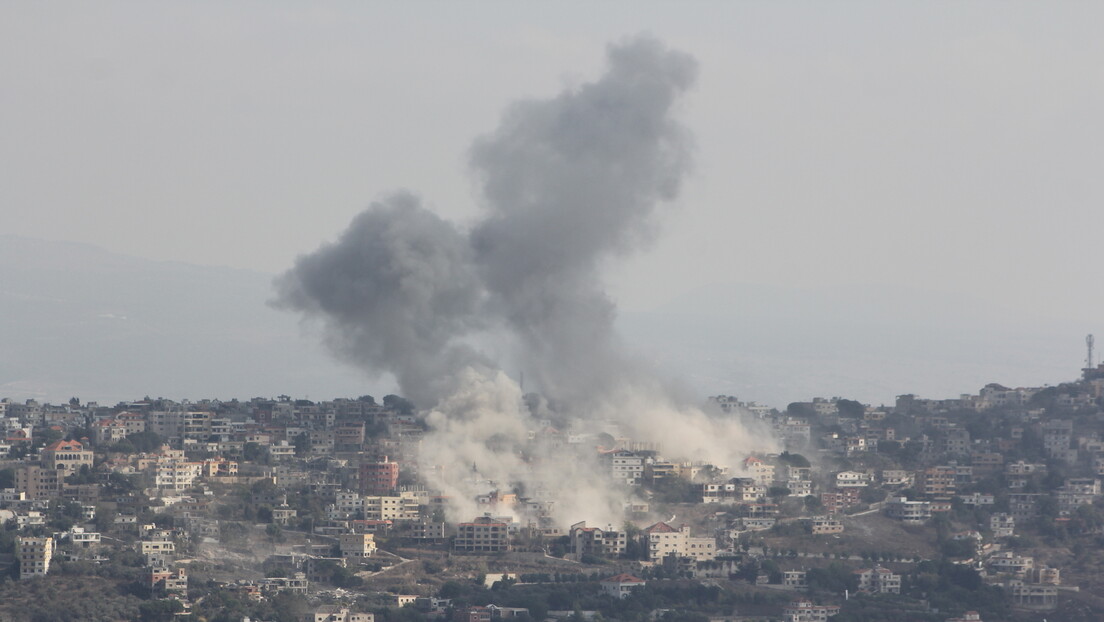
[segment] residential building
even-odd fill
[[[858,581],[858,590],[873,593],[888,593],[899,594],[901,586],[901,575],[895,573],[883,567],[877,566],[870,569],[862,569],[854,571]]]
[[[360,491],[362,495],[380,496],[393,494],[398,487],[399,463],[390,460],[385,455],[380,461],[366,461],[361,463],[359,472],[360,478]]]
[[[619,450],[609,454],[611,465],[611,473],[615,479],[623,481],[627,484],[632,485],[636,485],[640,483],[644,476],[645,457],[630,451]]]
[[[360,534],[341,534],[339,537],[339,545],[342,557],[355,562],[361,562],[369,557],[375,552],[376,548],[373,534],[369,533],[364,533]]]
[[[844,471],[836,474],[835,481],[837,488],[858,487],[865,487],[869,485],[870,478],[866,473],[851,471]]]
[[[634,590],[644,587],[646,583],[645,581],[632,575],[623,573],[605,579],[600,582],[601,589],[606,594],[614,598],[620,599],[624,599],[630,596]]]
[[[509,550],[509,544],[508,527],[506,523],[487,516],[475,518],[472,522],[458,524],[458,532],[454,542],[454,549],[458,551],[477,552],[500,552]]]
[[[1053,585],[1032,584],[1017,580],[1012,580],[1007,584],[1011,595],[1012,604],[1017,607],[1038,610],[1054,610],[1057,606],[1058,587]]]
[[[916,488],[919,493],[928,497],[949,497],[954,495],[956,490],[956,466],[935,466],[916,472]]]
[[[830,534],[836,534],[844,532],[844,528],[841,520],[834,516],[816,516],[810,519],[811,532],[815,535]]]
[[[571,542],[573,554],[580,558],[584,555],[593,555],[601,557],[611,557],[623,554],[627,547],[627,536],[624,531],[614,529],[611,525],[604,529],[587,527],[585,521],[571,525],[569,532],[569,537]]]
[[[838,614],[841,608],[835,605],[816,605],[809,601],[795,601],[790,603],[783,608],[783,620],[786,622],[828,622],[829,618]]]
[[[806,571],[783,571],[783,586],[787,589],[802,591],[808,589],[807,575]]]
[[[52,537],[16,537],[16,557],[19,563],[19,576],[20,580],[46,575],[49,571],[54,549],[54,541]]]
[[[35,465],[27,465],[15,468],[15,487],[17,491],[25,494],[27,499],[35,500],[53,498],[59,496],[63,478],[57,470]]]
[[[893,497],[886,502],[885,511],[888,517],[897,519],[906,523],[919,524],[931,519],[931,503],[927,501],[911,501],[904,497]]]
[[[1015,520],[1014,517],[1007,513],[996,513],[990,516],[990,530],[992,531],[993,537],[997,538],[1010,537],[1014,535]]]

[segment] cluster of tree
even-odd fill
[[[0,619],[25,620],[32,622],[75,622],[89,620],[143,620],[140,613],[141,599],[127,591],[121,582],[93,576],[81,576],[59,575],[39,578],[33,581],[15,582],[10,581],[0,584]]]
[[[128,454],[139,453],[149,453],[157,451],[165,442],[165,439],[156,433],[148,431],[144,431],[131,434],[121,440],[109,445],[105,448],[107,452]]]
[[[255,601],[236,592],[217,588],[209,591],[193,605],[192,614],[194,619],[208,620],[206,622],[239,622],[246,617],[257,620],[267,620],[273,622],[300,622],[309,611],[309,604],[304,596],[287,593],[281,593],[259,601]]]

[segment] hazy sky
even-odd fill
[[[494,128],[506,104],[521,97],[546,97],[599,74],[608,42],[645,30],[700,60],[700,78],[684,107],[684,118],[696,136],[695,168],[678,202],[663,211],[656,245],[609,272],[610,289],[626,309],[647,308],[692,287],[729,281],[793,286],[901,283],[913,288],[983,296],[1011,308],[1085,319],[1104,305],[1097,269],[1104,218],[1104,39],[1100,35],[1104,4],[1085,2],[743,3],[267,2],[4,3],[0,9],[0,231],[40,238],[85,241],[138,256],[279,272],[338,232],[369,202],[400,188],[411,189],[448,219],[473,219],[478,208],[466,161],[472,139]]]

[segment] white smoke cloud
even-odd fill
[[[628,354],[614,332],[615,306],[606,293],[600,276],[606,261],[644,248],[654,236],[653,214],[661,203],[675,198],[690,164],[690,133],[676,120],[677,102],[694,81],[697,63],[686,54],[669,50],[652,37],[636,37],[608,47],[609,70],[599,79],[545,100],[522,101],[509,107],[497,129],[474,142],[471,163],[482,190],[485,217],[466,232],[422,209],[414,196],[405,193],[366,209],[336,242],[298,260],[295,267],[277,280],[277,305],[322,322],[330,346],[342,357],[374,372],[394,371],[403,392],[428,411],[420,473],[453,500],[453,518],[468,519],[480,511],[472,499],[494,488],[553,499],[553,514],[561,525],[579,520],[616,524],[628,492],[613,481],[592,444],[562,442],[569,426],[588,433],[594,421],[609,420],[637,441],[661,444],[666,456],[734,464],[749,452],[773,447],[762,434],[753,435],[736,420],[718,418],[678,402],[655,374]],[[550,411],[560,426],[559,435],[543,430],[526,405],[520,387],[470,344],[480,330],[513,345],[512,355],[541,393],[558,406]]]

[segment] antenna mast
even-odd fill
[[[1094,365],[1093,349],[1094,345],[1094,336],[1090,333],[1086,338],[1087,354],[1086,365],[1086,369],[1093,369]]]

